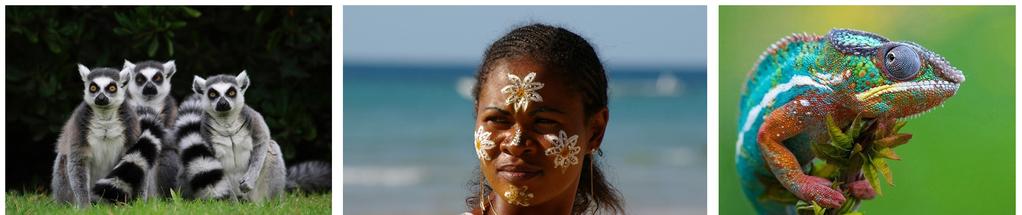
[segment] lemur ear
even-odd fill
[[[250,81],[246,70],[243,70],[236,78],[237,83],[239,84],[242,92],[246,91],[247,89],[250,85]]]
[[[85,66],[81,64],[78,64],[78,71],[81,77],[83,82],[87,82],[88,80],[87,75],[91,72],[90,69]]]
[[[123,70],[127,70],[131,71],[134,70],[135,66],[135,64],[131,63],[129,60],[125,59],[124,62],[122,69]]]
[[[871,33],[862,31],[847,29],[833,29],[827,34],[827,39],[831,45],[840,51],[845,54],[858,55],[872,55],[876,49],[880,47],[885,43],[889,42],[889,40],[881,36]]]
[[[121,86],[126,86],[131,78],[131,70],[128,69],[124,69],[119,72],[119,79],[118,84],[119,82]]]
[[[171,60],[163,64],[164,70],[164,71],[166,74],[166,79],[170,79],[176,71],[176,65],[174,60]]]
[[[198,76],[194,76],[193,80],[192,89],[196,94],[203,94],[204,89],[206,81],[206,80]]]

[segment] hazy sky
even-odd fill
[[[345,62],[392,62],[397,63],[478,64],[485,49],[490,43],[517,26],[537,22],[562,26],[588,39],[607,66],[671,66],[704,67],[706,62],[706,12],[704,6],[343,6],[343,41]]]

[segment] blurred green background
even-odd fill
[[[735,149],[739,94],[746,75],[761,54],[769,45],[790,34],[806,32],[822,35],[832,28],[852,28],[876,33],[896,41],[913,41],[943,56],[964,73],[966,78],[956,96],[945,102],[943,107],[911,120],[902,131],[916,135],[910,143],[897,149],[903,160],[890,162],[896,186],[883,185],[883,195],[871,201],[864,202],[860,210],[868,214],[1013,214],[1015,183],[1014,113],[1015,65],[1015,13],[1013,7],[938,7],[924,6],[902,7],[833,6],[829,7],[735,6],[721,6],[719,12],[720,105],[719,204],[720,214],[754,214],[740,189],[735,170]]]
[[[101,67],[121,68],[125,58],[136,63],[150,59],[162,61],[175,59],[178,70],[171,79],[173,97],[181,101],[192,92],[190,88],[193,75],[237,74],[246,69],[254,84],[246,94],[246,104],[261,112],[267,122],[273,137],[281,146],[288,164],[309,160],[330,161],[330,116],[331,14],[330,7],[254,6],[205,6],[201,7],[161,6],[157,7],[7,6],[6,11],[6,113],[6,158],[8,174],[6,184],[8,190],[40,191],[48,188],[54,154],[54,145],[61,128],[74,108],[82,101],[83,84],[75,66],[78,62],[90,68]]]

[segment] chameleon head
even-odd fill
[[[929,111],[954,95],[965,78],[961,71],[951,65],[947,60],[915,43],[907,42],[893,42],[875,34],[855,30],[835,29],[826,36],[830,44],[845,55],[846,78],[841,88],[853,91],[852,105],[862,111],[867,117],[902,118],[913,116]]]

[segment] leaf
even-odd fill
[[[895,160],[901,160],[901,158],[895,153],[893,149],[889,148],[883,148],[874,154],[880,157]]]
[[[851,147],[852,139],[841,131],[841,129],[837,126],[832,117],[829,114],[826,118],[826,123],[831,137],[831,141],[835,143],[837,147],[846,149]]]
[[[151,57],[155,56],[156,52],[158,51],[159,45],[159,41],[157,37],[155,36],[154,36],[149,40],[151,41],[147,52],[148,56]]]
[[[824,215],[825,213],[825,209],[818,204],[814,201],[812,205],[813,209],[815,215]]]
[[[898,146],[902,145],[908,142],[912,138],[912,134],[893,134],[895,135],[888,136],[878,140],[873,141],[874,147],[885,148],[894,148]]]
[[[865,215],[861,212],[857,211],[852,211],[854,212],[850,212],[843,214],[846,215]]]
[[[187,15],[193,18],[197,18],[201,16],[202,14],[200,11],[193,9],[189,7],[181,7],[182,9],[186,14]]]
[[[869,161],[868,161],[863,165],[863,169],[864,177],[867,179],[871,186],[877,193],[878,194],[882,195],[882,191],[879,183],[879,179],[875,167],[871,165]]]
[[[889,185],[894,185],[893,182],[893,177],[889,167],[886,162],[887,161],[882,158],[874,158],[871,163],[874,167],[876,171],[880,172],[884,177],[886,181]]]
[[[812,170],[811,175],[824,178],[832,178],[836,176],[839,172],[839,166],[828,162],[817,162]]]
[[[169,22],[169,27],[172,28],[181,28],[186,26],[188,24],[184,21],[172,21],[174,22]]]
[[[900,131],[907,123],[907,121],[899,121],[895,123],[895,125],[892,130],[891,133],[896,133]]]
[[[174,54],[174,45],[170,37],[166,36],[163,38],[165,39],[168,50],[168,56],[173,56]]]
[[[846,133],[849,137],[853,138],[859,136],[862,127],[861,115],[857,115],[853,120],[850,126],[850,127]]]

